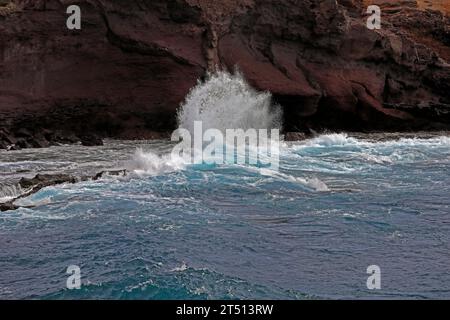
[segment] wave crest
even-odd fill
[[[171,155],[170,153],[161,155],[150,151],[147,152],[140,148],[138,148],[135,153],[132,159],[127,164],[127,168],[131,171],[133,171],[138,174],[147,175],[155,175],[177,171],[182,170],[186,167],[186,163],[184,161],[181,157],[178,158]]]

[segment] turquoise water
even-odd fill
[[[21,176],[33,176],[39,172],[67,172],[77,175],[97,172],[106,168],[129,168],[133,172],[126,178],[109,177],[103,180],[46,188],[19,203],[36,207],[0,213],[0,298],[81,299],[206,299],[425,298],[450,298],[450,138],[376,140],[352,138],[342,134],[320,136],[312,140],[283,145],[279,172],[248,166],[227,165],[213,166],[188,166],[170,161],[167,154],[172,146],[164,142],[107,142],[104,147],[89,148],[66,146],[15,152],[0,152],[0,183],[3,200],[21,191],[13,186]],[[370,264],[381,267],[381,290],[368,291],[366,269]],[[81,269],[81,290],[66,289],[68,265],[78,265]]]

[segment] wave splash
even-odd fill
[[[213,74],[209,74],[206,81],[198,83],[190,92],[187,96],[185,101],[178,110],[177,117],[179,127],[194,132],[194,121],[202,121],[204,130],[213,129],[217,129],[224,132],[228,129],[281,129],[282,125],[282,110],[280,106],[272,103],[272,95],[268,92],[259,92],[252,88],[245,80],[242,75],[237,71],[233,74],[226,72],[220,71]]]
[[[19,186],[21,185],[4,185],[0,184],[0,203],[2,203],[7,202],[16,198],[20,196],[25,191]]]
[[[333,174],[351,173],[355,171],[371,170],[374,165],[383,165],[387,166],[410,161],[422,161],[437,148],[441,149],[450,144],[450,137],[436,137],[431,139],[403,138],[386,141],[373,141],[351,137],[346,134],[335,134],[321,135],[308,140],[291,144],[281,144],[281,159],[284,163],[282,167],[287,168],[293,167],[302,169],[309,177],[302,177],[287,175],[281,172],[255,167],[262,176],[298,183],[316,191],[331,191],[326,181],[321,180],[324,174],[335,173]],[[178,111],[177,116],[179,127],[194,133],[194,121],[202,121],[203,130],[217,129],[224,133],[228,129],[281,129],[282,123],[282,114],[281,107],[273,104],[271,94],[267,92],[258,92],[250,86],[239,72],[232,74],[225,72],[219,72],[209,75],[205,81],[200,81],[190,92]],[[138,174],[158,175],[181,170],[188,170],[191,166],[181,158],[175,158],[168,152],[148,152],[138,149],[128,167]],[[336,156],[342,157],[346,161],[336,161]]]
[[[203,133],[210,129],[216,129],[224,133],[229,129],[241,129],[245,131],[249,129],[277,129],[281,130],[282,124],[282,110],[280,106],[272,103],[272,95],[268,92],[258,92],[247,83],[241,73],[237,71],[233,74],[222,71],[207,75],[206,81],[200,81],[191,90],[177,112],[177,119],[179,128],[186,129],[192,134],[194,133],[194,121],[201,121]],[[185,169],[187,163],[180,158],[173,159],[170,154],[159,155],[152,152],[148,152],[138,149],[128,167],[137,173],[158,174]]]
[[[170,153],[160,155],[154,152],[149,151],[145,151],[140,148],[136,150],[132,160],[127,163],[127,168],[132,171],[139,175],[155,175],[167,173],[182,170],[186,168],[186,164],[181,157],[177,158],[173,157]]]

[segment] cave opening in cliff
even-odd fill
[[[283,132],[309,132],[309,127],[305,121],[305,119],[309,118],[316,112],[317,108],[317,98],[304,97],[300,96],[273,94],[273,100],[274,104],[281,106],[283,111]]]

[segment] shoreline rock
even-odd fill
[[[0,212],[11,211],[19,209],[19,207],[14,205],[12,202],[8,202],[4,203],[0,203]]]
[[[84,181],[91,180],[96,181],[102,178],[106,175],[115,176],[126,176],[129,172],[125,169],[121,170],[107,170],[100,172],[95,175],[91,176],[77,177],[71,175],[63,174],[38,174],[33,178],[23,178],[19,181],[19,185],[22,189],[26,189],[27,191],[11,200],[4,203],[0,203],[0,211],[2,212],[16,210],[22,207],[21,206],[15,205],[15,201],[32,195],[38,192],[42,189],[46,187],[58,185],[66,183],[73,184]],[[26,206],[26,208],[31,208],[30,206]]]

